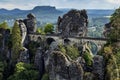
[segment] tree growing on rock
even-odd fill
[[[37,33],[41,34],[45,34],[45,31],[44,33],[43,28],[39,27],[41,28],[37,28]]]
[[[0,24],[0,28],[7,29],[9,28],[7,22],[4,21],[4,22]]]
[[[20,29],[18,23],[17,22],[17,20],[14,24],[12,31],[11,42],[12,40],[12,60],[17,60],[18,57],[21,49],[22,49],[22,43],[21,45],[22,38],[20,34]]]
[[[120,38],[120,8],[119,8],[117,9],[116,9],[114,13],[113,13],[111,18],[110,19],[110,23],[108,23],[106,27],[110,30],[107,36],[109,39],[109,40],[105,46],[104,47],[104,51],[105,55],[104,53],[104,58],[106,62],[106,65],[105,63],[106,67],[105,69],[106,73],[105,76],[105,80],[120,80],[120,66],[119,68],[120,64],[119,60],[120,54],[120,46],[119,48],[120,44],[119,44],[120,42],[118,41]]]
[[[48,24],[45,25],[44,32],[47,33],[53,33],[54,29],[54,28],[53,24],[48,23]]]
[[[111,40],[115,40],[120,39],[120,8],[116,9],[114,13],[113,13],[111,18],[110,19],[111,27],[111,31],[109,36],[108,36]]]

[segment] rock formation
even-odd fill
[[[24,42],[26,38],[27,34],[27,30],[26,26],[23,21],[24,20],[17,20],[20,28],[22,39],[21,44],[25,45],[24,44]]]
[[[93,69],[92,73],[95,75],[98,80],[104,80],[104,61],[103,56],[96,55],[95,57],[94,55],[93,62]]]
[[[39,79],[41,79],[43,75],[45,70],[44,69],[44,58],[43,51],[41,47],[40,46],[37,50],[35,57],[34,63],[37,70],[38,68],[39,72]]]
[[[69,60],[64,54],[58,51],[54,51],[50,53],[49,63],[48,67],[49,75],[50,80],[83,80],[83,70],[80,64],[77,62]]]
[[[20,55],[18,61],[23,61],[21,62],[29,63],[30,61],[29,60],[29,56],[28,49],[24,47],[27,40],[27,43],[28,42],[27,38],[28,39],[27,33],[28,34],[37,32],[36,31],[36,16],[35,18],[34,14],[31,13],[27,15],[27,19],[21,20],[22,19],[17,20],[17,22],[20,28],[22,40],[21,43],[23,47],[23,48],[20,53]]]
[[[22,46],[23,49],[20,51],[20,53],[19,57],[18,62],[22,62],[29,63],[30,61],[29,60],[29,56],[28,49],[23,46],[26,44],[24,44],[27,34],[27,30],[25,25],[23,21],[24,20],[19,19],[21,20],[17,20],[17,24],[18,24],[20,29],[22,40],[21,42]]]
[[[58,33],[59,31],[62,35],[62,37],[75,36],[86,36],[88,23],[88,18],[86,10],[80,10],[82,11],[78,10],[72,10],[70,11],[61,18],[60,16],[58,19],[58,23],[57,21],[58,29]]]
[[[31,13],[27,15],[27,19],[24,19],[24,22],[27,28],[27,32],[28,34],[31,33],[35,33],[37,28],[36,25],[36,18],[34,14]]]
[[[22,62],[29,63],[30,62],[29,59],[28,48],[27,50],[24,46],[23,48],[24,49],[20,51],[20,55],[18,61],[18,62]]]
[[[0,28],[0,52],[3,52],[5,50],[6,42],[8,42],[9,39],[8,39],[10,36],[10,31],[11,30],[7,29]]]
[[[104,33],[104,37],[107,37],[109,34],[111,30],[111,23],[106,23],[108,24],[105,24],[104,30],[103,35]]]

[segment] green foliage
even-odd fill
[[[54,28],[53,24],[49,24],[51,23],[47,24],[46,24],[44,28],[44,32],[47,33],[53,33],[54,29]]]
[[[104,56],[107,61],[113,53],[112,48],[109,44],[108,46],[105,46],[103,50],[104,52],[103,56]]]
[[[113,55],[112,54],[108,61],[106,68],[106,80],[119,80],[120,79],[119,75],[120,71],[119,70],[119,66],[116,62],[117,59],[115,59],[117,58]]]
[[[61,44],[59,44],[59,48],[62,53],[66,53],[66,51],[65,47]]]
[[[11,42],[12,40],[12,59],[15,60],[18,58],[20,50],[22,49],[22,44],[21,43],[22,39],[20,33],[21,35],[19,26],[17,22],[17,20],[14,24],[12,31]]]
[[[104,57],[106,61],[106,77],[105,78],[109,80],[119,80],[120,78],[119,73],[120,75],[120,58],[119,60],[120,56],[120,51],[119,47],[116,47],[115,41],[116,43],[117,39],[120,39],[120,8],[119,8],[117,9],[116,9],[114,13],[113,13],[111,18],[110,19],[111,27],[111,31],[109,35],[108,36],[110,40],[109,40],[107,44],[104,48],[103,47],[104,54],[105,52]]]
[[[120,56],[120,48],[115,46],[117,46],[117,44],[116,43],[119,38],[120,40],[120,8],[116,9],[114,13],[113,12],[111,19],[110,17],[111,30],[109,35],[108,36],[110,40],[108,41],[108,45],[104,47],[104,53],[106,54],[104,54],[106,62],[106,79],[111,80],[120,80],[120,74],[119,76],[120,72],[120,58],[119,60]],[[119,45],[119,42],[118,43]]]
[[[113,21],[117,18],[119,17],[120,19],[120,8],[116,9],[114,13],[113,13],[111,18],[109,19],[112,21]]]
[[[6,65],[2,62],[0,62],[0,80],[4,79],[3,78],[3,74],[5,66]]]
[[[96,78],[95,78],[93,73],[89,72],[84,72],[83,80],[96,80]]]
[[[67,46],[66,49],[67,56],[68,54],[72,59],[76,59],[79,55],[79,52],[77,47],[73,46]]]
[[[37,33],[41,34],[45,34],[45,31],[44,33],[43,28],[37,28]]]
[[[106,79],[111,80],[119,80],[120,78],[119,73],[120,75],[120,48],[114,49],[116,48],[112,46],[112,47],[109,45],[104,47],[104,54],[105,52],[104,56],[106,57],[104,57],[106,61]]]
[[[92,65],[92,61],[93,61],[92,57],[89,52],[86,51],[83,55],[83,57],[87,65],[90,66]]]
[[[8,78],[8,80],[38,80],[39,73],[37,72],[39,71],[34,70],[32,66],[34,65],[27,64],[20,62],[16,64],[15,73]]]
[[[59,45],[59,47],[60,51],[67,55],[72,59],[76,59],[79,55],[79,53],[78,48],[72,45],[65,46],[61,45]]]
[[[104,47],[104,52],[109,54],[112,53],[112,47],[110,46],[106,46],[108,47]]]
[[[7,29],[9,28],[7,22],[4,22],[0,24],[0,28]]]
[[[117,9],[116,9],[114,13],[112,15],[111,20],[110,18],[111,22],[110,20],[112,29],[108,37],[112,40],[110,41],[113,42],[117,40],[118,39],[120,39],[120,8],[119,8]]]
[[[48,73],[45,73],[42,78],[41,80],[49,80],[49,76]]]
[[[37,48],[39,45],[39,43],[32,41],[30,41],[26,47],[29,51],[30,59],[31,62],[35,61],[34,60],[35,53],[37,49]]]
[[[20,62],[17,64],[16,65],[16,72],[19,72],[17,73],[24,71],[25,70],[24,63]]]
[[[0,74],[0,80],[4,79],[3,78],[3,74],[1,72]]]
[[[116,56],[117,64],[120,65],[120,48],[115,55]],[[120,67],[119,66],[119,68],[120,68]]]

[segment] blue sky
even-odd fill
[[[0,0],[0,8],[12,9],[16,8],[25,9],[23,10],[27,9],[31,9],[36,6],[40,6],[47,5],[56,6],[58,8],[69,8],[84,9],[111,9],[118,8],[120,5],[120,0]]]

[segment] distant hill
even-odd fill
[[[112,9],[104,9],[106,10],[102,9],[87,9],[88,16],[89,18],[93,17],[91,18],[95,17],[108,16],[109,16],[114,13],[114,10]],[[71,9],[66,9],[68,8],[64,9],[58,9],[64,13],[66,13]]]
[[[21,10],[16,8],[16,9],[11,10],[3,9],[5,8],[0,9],[0,14],[4,15],[2,14],[7,15],[20,14],[28,13],[32,12],[30,13],[36,13],[34,14],[38,13],[42,14],[41,13],[47,14],[48,13],[52,14],[53,13],[61,13],[63,12],[58,10],[54,7],[50,6],[37,6],[35,7],[31,10]]]
[[[112,10],[108,9],[104,10],[100,9],[87,9],[87,12],[90,17],[95,17],[93,18],[98,17],[109,16],[114,13],[114,10],[110,9]]]
[[[12,24],[14,20],[20,18],[26,18],[26,15],[30,13],[34,13],[35,14],[37,19],[40,24],[41,24],[45,22],[55,22],[55,21],[59,15],[60,15],[64,12],[58,10],[54,7],[50,6],[37,6],[35,7],[31,10],[24,10],[16,9],[10,10],[4,9],[0,9],[0,22],[7,21],[9,24],[10,25],[12,26],[11,22]]]
[[[29,11],[32,12],[36,12],[34,13],[39,12],[46,14],[49,13],[55,13],[53,14],[57,13],[61,13],[62,11],[57,10],[55,7],[47,6],[37,6],[32,10]]]
[[[27,10],[22,10],[15,8],[17,9],[9,10],[3,8],[1,9],[0,10],[0,15],[12,15],[22,13],[27,12]]]

